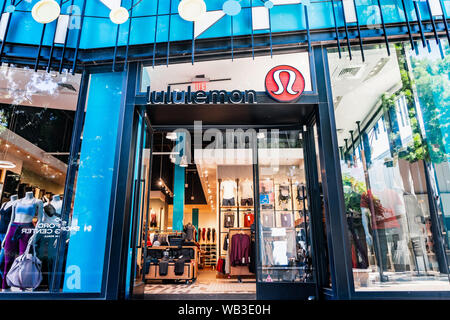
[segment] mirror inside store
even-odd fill
[[[153,133],[153,149],[150,153],[150,133],[143,134],[140,154],[141,182],[138,201],[139,233],[142,237],[136,252],[136,280],[141,279],[145,282],[145,295],[161,295],[169,299],[171,294],[239,294],[251,297],[256,295],[256,282],[313,282],[309,217],[306,192],[303,149],[300,131],[263,130],[259,131],[228,130],[224,131],[210,129],[201,133],[202,145],[192,143],[196,133],[183,130]]]

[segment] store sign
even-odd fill
[[[293,102],[299,99],[305,88],[305,80],[303,76],[300,71],[293,67],[288,65],[282,65],[274,67],[270,70],[266,76],[265,82],[265,86],[267,94],[274,99],[279,102]]]
[[[230,92],[223,90],[215,90],[205,91],[201,90],[197,91],[191,91],[191,86],[187,86],[187,91],[179,91],[181,90],[171,91],[171,86],[168,86],[166,91],[151,91],[148,85],[146,98],[147,104],[225,104],[229,103],[234,104],[257,104],[257,93],[253,90],[248,90],[242,91],[238,90],[234,90]]]

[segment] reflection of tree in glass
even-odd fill
[[[436,163],[447,161],[450,157],[450,75],[450,48],[447,43],[445,50],[446,54],[444,60],[439,57],[434,58],[427,54],[422,57],[411,57],[412,72],[414,76],[414,82],[423,115],[426,134],[426,138],[429,148],[431,160]]]

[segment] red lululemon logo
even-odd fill
[[[303,92],[305,87],[305,81],[303,76],[300,71],[295,68],[291,66],[285,65],[275,67],[270,70],[266,76],[265,83],[266,90],[269,95],[274,99],[280,102],[292,102],[297,100]]]

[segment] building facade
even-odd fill
[[[251,208],[255,221],[255,299],[448,299],[450,295],[449,251],[450,183],[450,72],[449,21],[450,1],[440,0],[333,0],[329,1],[265,0],[69,0],[0,0],[0,86],[1,127],[0,134],[1,201],[0,215],[2,299],[133,299],[144,294],[149,228],[152,219],[151,192],[159,191],[165,217],[154,218],[159,227],[181,232],[186,221],[188,201],[185,189],[190,166],[196,167],[207,207],[217,215],[218,251],[223,247],[221,215],[225,210],[223,182],[232,176],[225,167],[241,165],[246,167],[232,178],[252,181]],[[20,287],[11,276],[16,256],[32,249],[42,262],[42,280],[36,288]],[[173,171],[165,178],[159,140],[174,134]],[[238,150],[232,161],[208,153],[207,142],[215,141],[215,150]],[[224,147],[227,134],[231,131],[240,138]],[[292,224],[283,224],[285,211],[294,213]],[[289,228],[295,229],[293,247],[289,248]],[[152,181],[159,176],[160,189],[154,189]],[[274,214],[273,223],[265,220],[269,212]],[[211,177],[212,159],[215,165],[215,180]],[[289,181],[285,195],[283,181]]]

